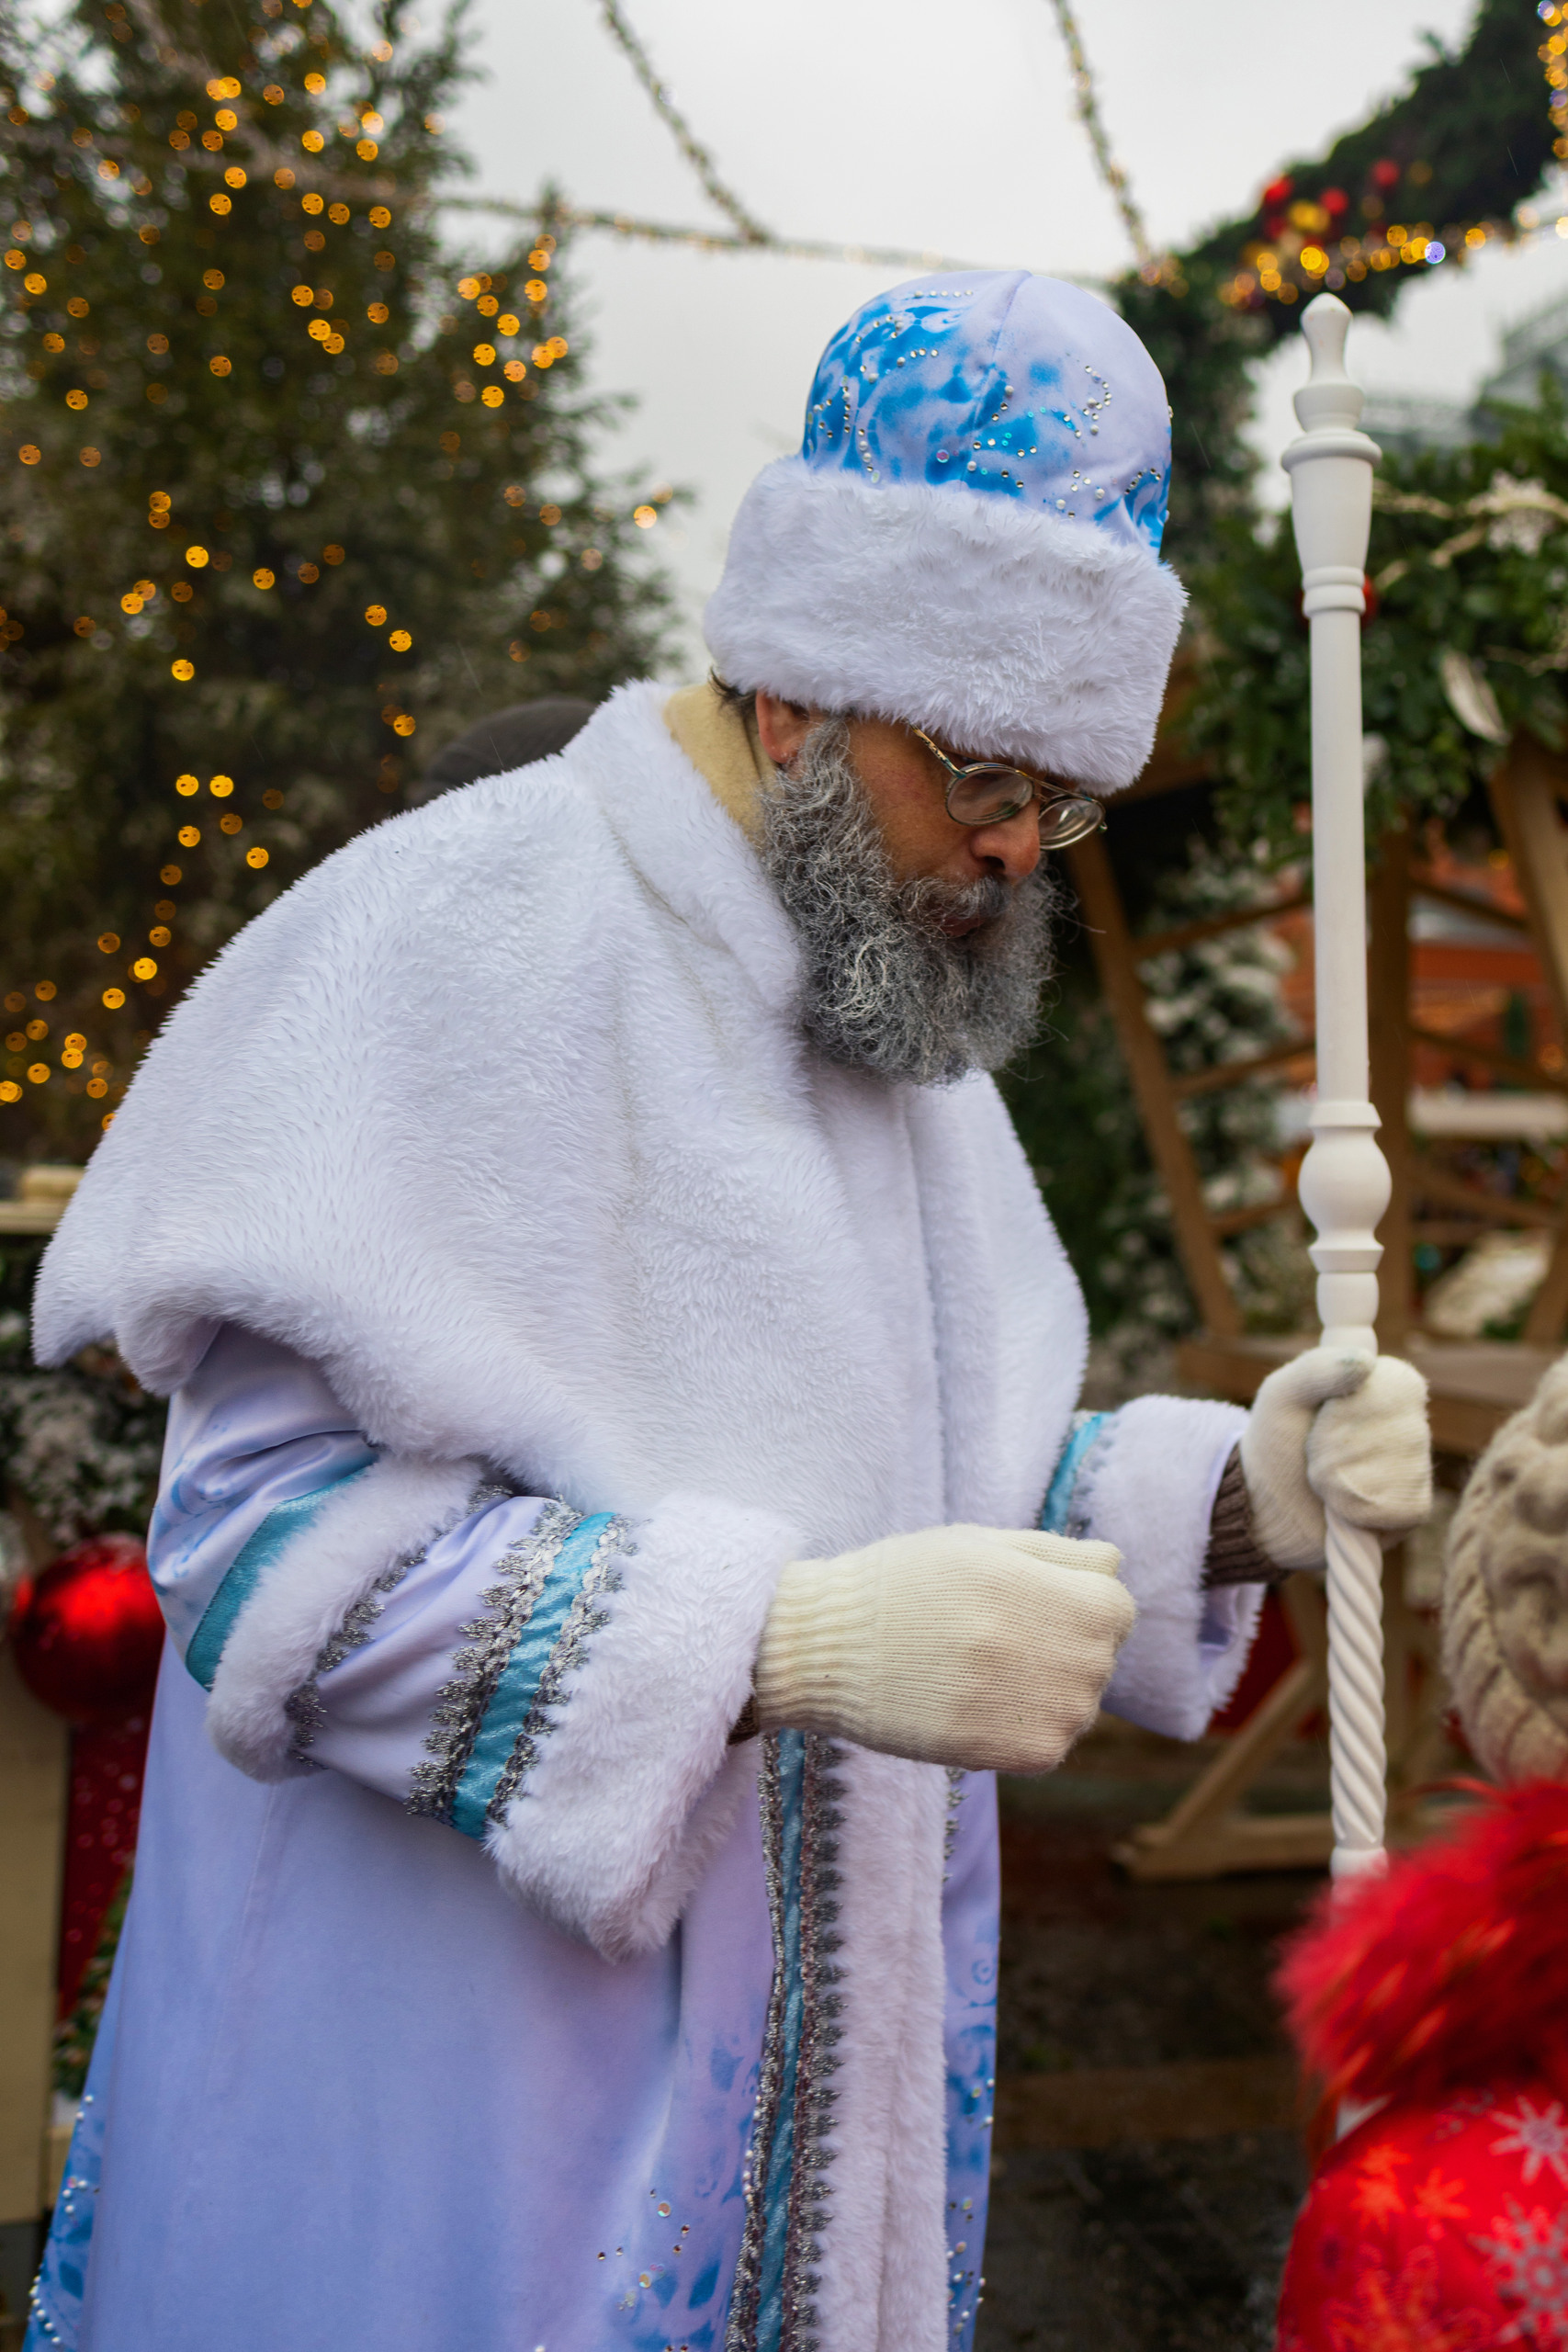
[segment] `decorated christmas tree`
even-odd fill
[[[637,557],[664,497],[596,479],[590,447],[604,409],[585,398],[554,238],[542,233],[479,269],[441,250],[432,204],[458,164],[443,142],[440,107],[461,70],[453,28],[423,47],[403,29],[401,0],[380,0],[366,48],[325,0],[144,0],[78,3],[56,28],[0,14],[0,231],[5,246],[0,464],[0,893],[6,904],[0,1157],[85,1156],[169,1002],[232,931],[317,858],[391,808],[434,745],[484,710],[552,689],[594,695],[658,660],[669,609],[661,582]]]

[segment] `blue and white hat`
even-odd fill
[[[821,708],[914,722],[969,753],[1006,757],[1108,790],[1132,783],[1149,755],[1185,600],[1177,576],[1158,560],[1170,477],[1169,411],[1161,377],[1134,332],[1101,300],[1075,286],[1020,271],[915,279],[866,304],[829,344],[811,390],[801,454],[769,464],[750,488],[733,523],[725,573],[705,613],[705,634],[718,674],[741,690],[759,688]]]

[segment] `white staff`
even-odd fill
[[[1389,1167],[1374,1138],[1379,1119],[1369,1097],[1361,695],[1359,633],[1376,445],[1358,429],[1364,394],[1346,375],[1342,357],[1350,312],[1326,292],[1308,305],[1302,322],[1312,357],[1310,379],[1293,401],[1303,434],[1284,452],[1310,630],[1317,1098],[1299,1193],[1318,1236],[1312,1249],[1324,1345],[1376,1353],[1377,1272],[1382,1249],[1373,1234],[1392,1194]],[[1386,1807],[1381,1548],[1377,1535],[1328,1510],[1326,1543],[1334,1871],[1337,1877],[1382,1865]]]

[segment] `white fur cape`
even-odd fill
[[[990,1081],[922,1091],[824,1067],[800,1039],[795,941],[748,842],[662,727],[660,688],[625,688],[558,759],[454,793],[367,833],[294,888],[224,951],[159,1036],[62,1223],[39,1282],[36,1341],[46,1363],[111,1332],[143,1385],[166,1391],[188,1374],[220,1321],[256,1329],[315,1363],[376,1446],[433,1466],[481,1461],[581,1509],[661,1521],[672,1579],[691,1592],[728,1513],[749,1576],[714,1580],[709,1640],[716,1680],[744,1681],[773,1579],[793,1545],[821,1555],[940,1521],[1032,1524],[1080,1383],[1086,1338],[1081,1298]],[[840,1846],[843,2041],[818,2320],[826,2352],[938,2352],[945,2338],[940,1904],[945,1786],[938,1770],[850,1752]],[[621,1747],[602,1709],[589,1712],[607,1768],[598,1800],[557,1742],[563,1825],[619,1851],[627,1765],[683,1782],[711,1730],[629,1719]],[[639,1588],[629,1578],[614,1614],[620,1689],[635,1690]],[[667,1498],[681,1488],[700,1498],[683,1558]],[[705,1797],[686,1786],[698,1847],[714,1835]],[[667,1636],[649,1594],[648,1655],[662,1660]],[[770,1551],[753,1538],[761,1513],[780,1530]],[[637,1885],[659,1858],[626,1858]]]

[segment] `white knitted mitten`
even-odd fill
[[[1269,1374],[1257,1394],[1239,1444],[1256,1541],[1279,1567],[1322,1568],[1325,1563],[1325,1503],[1349,1522],[1377,1532],[1387,1546],[1427,1518],[1431,1508],[1431,1461],[1426,1381],[1414,1366],[1398,1359],[1316,1347]]]
[[[897,1756],[966,1769],[1039,1772],[1053,1769],[1091,1721],[1135,1613],[1133,1600],[1117,1579],[1120,1555],[1113,1545],[1036,1532],[947,1525],[891,1538],[834,1558],[791,1563],[783,1572],[757,1658],[754,1685],[761,1726],[821,1731]]]

